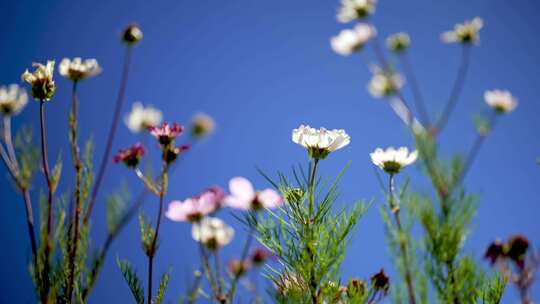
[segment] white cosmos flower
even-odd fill
[[[10,116],[15,115],[21,112],[26,105],[28,101],[28,96],[26,90],[20,87],[16,84],[12,84],[7,87],[3,86],[0,87],[0,115]]]
[[[400,32],[391,35],[386,39],[387,47],[392,51],[397,52],[401,52],[408,48],[410,44],[410,38],[408,34],[404,32]]]
[[[329,153],[344,147],[350,143],[350,136],[343,129],[339,129],[328,130],[324,128],[316,129],[302,124],[300,127],[292,130],[292,141],[308,149],[310,157],[317,159],[324,159]]]
[[[96,59],[86,59],[83,61],[80,57],[76,57],[71,60],[68,58],[63,58],[59,65],[59,74],[64,77],[71,80],[76,81],[82,80],[91,77],[98,75],[102,70],[98,63]]]
[[[32,86],[32,95],[35,99],[43,101],[47,101],[51,99],[55,92],[56,88],[55,84],[53,80],[53,76],[55,61],[47,61],[46,65],[39,63],[33,63],[32,66],[35,67],[35,71],[31,74],[27,69],[21,76],[22,80],[28,83]]]
[[[209,135],[214,132],[215,126],[215,122],[213,118],[209,115],[205,113],[198,113],[193,116],[192,120],[191,131],[192,136],[198,139]]]
[[[368,85],[368,91],[372,96],[377,98],[381,98],[393,95],[397,91],[404,85],[405,81],[404,77],[401,74],[389,71],[385,71],[376,66],[372,66],[372,71],[374,74]]]
[[[389,174],[394,174],[399,173],[400,169],[413,163],[417,160],[418,153],[416,150],[409,153],[409,149],[405,147],[401,147],[396,150],[392,147],[390,147],[385,150],[378,148],[373,152],[370,155],[372,163],[379,167]]]
[[[372,14],[375,10],[376,0],[341,0],[341,5],[338,10],[337,19],[339,22],[346,23],[353,21],[357,19],[362,19]]]
[[[475,17],[473,20],[467,21],[461,24],[456,24],[453,30],[442,33],[441,38],[443,42],[448,43],[472,43],[476,44],[479,40],[479,32],[483,25],[483,20],[479,17]]]
[[[124,117],[124,121],[128,128],[134,133],[138,133],[151,127],[154,127],[160,124],[162,120],[162,112],[154,107],[150,106],[145,107],[141,102],[135,102],[130,113]]]
[[[210,217],[204,217],[201,221],[197,223],[192,226],[192,236],[195,241],[200,242],[209,248],[214,250],[224,246],[230,243],[234,236],[234,229],[218,218]]]
[[[509,91],[504,90],[489,90],[484,93],[484,98],[486,103],[494,110],[499,113],[505,113],[513,111],[517,107],[518,103],[516,99]]]
[[[351,55],[354,52],[362,48],[370,39],[376,35],[376,31],[374,27],[368,24],[360,23],[352,29],[346,29],[341,31],[338,35],[331,38],[331,46],[334,51],[340,55],[345,56]]]

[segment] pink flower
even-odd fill
[[[267,189],[260,191],[255,191],[250,181],[243,177],[235,177],[230,180],[229,185],[229,190],[231,194],[225,198],[225,204],[230,207],[245,210],[259,210],[263,208],[266,208],[270,209],[279,207],[283,205],[284,201],[280,195],[275,191],[271,189]]]
[[[139,163],[140,159],[145,153],[144,147],[139,142],[127,148],[120,151],[113,157],[113,163],[123,162],[127,166],[133,168],[137,167]]]
[[[224,193],[222,189],[216,186],[214,186],[197,196],[181,201],[171,201],[166,212],[165,216],[173,221],[183,221],[196,222],[220,208],[224,198]]]
[[[180,135],[183,131],[183,126],[177,123],[170,125],[165,121],[161,126],[154,126],[148,128],[152,136],[153,136],[158,140],[161,145],[168,145],[173,142],[176,137]]]

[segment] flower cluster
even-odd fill
[[[11,116],[16,115],[21,112],[26,105],[28,101],[28,95],[24,89],[15,84],[12,84],[7,87],[3,86],[0,87],[0,114],[6,116]]]
[[[371,39],[376,35],[376,30],[372,25],[361,23],[356,25],[353,29],[347,29],[343,30],[336,36],[331,38],[331,46],[334,51],[338,54],[344,56],[348,56],[359,50]]]
[[[83,61],[79,56],[71,60],[68,58],[64,58],[60,63],[58,69],[60,75],[64,77],[73,81],[79,81],[91,77],[98,75],[102,70],[98,63],[95,59],[87,59]]]
[[[39,63],[33,63],[32,66],[36,68],[34,72],[30,73],[27,69],[21,76],[22,80],[26,82],[31,85],[31,92],[34,99],[42,101],[46,101],[50,100],[53,96],[55,92],[56,88],[53,78],[54,69],[55,61],[47,61],[46,65]]]
[[[483,25],[483,20],[476,16],[473,20],[467,21],[461,24],[456,24],[453,30],[445,32],[441,35],[442,41],[446,43],[453,43],[474,44],[478,43],[479,39],[479,32]]]
[[[324,128],[316,129],[306,125],[300,125],[300,127],[292,130],[292,141],[295,143],[300,145],[308,150],[310,158],[317,159],[323,159],[327,157],[329,153],[335,151],[344,147],[350,143],[350,137],[343,129],[339,129],[328,130]]]

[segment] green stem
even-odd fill
[[[404,272],[405,282],[406,284],[409,301],[410,304],[416,304],[416,299],[413,284],[413,279],[408,257],[407,244],[407,239],[402,240],[401,237],[406,235],[403,229],[399,215],[400,210],[398,205],[396,204],[395,199],[394,178],[394,174],[390,174],[389,181],[389,201],[390,207],[395,219],[398,235],[398,240],[402,257]]]
[[[316,266],[315,255],[313,248],[314,232],[312,228],[315,224],[315,219],[311,217],[313,217],[313,212],[315,208],[315,184],[317,168],[318,168],[319,158],[314,158],[313,166],[309,182],[309,212],[308,217],[309,223],[307,223],[308,235],[307,242],[308,242],[306,247],[309,255],[310,262],[309,279],[310,291],[313,304],[319,303],[317,294],[318,284],[315,277],[315,270]]]
[[[40,100],[40,115],[39,113],[40,125],[41,153],[43,171],[47,186],[47,222],[45,238],[44,263],[43,273],[42,277],[43,281],[43,291],[41,297],[42,303],[47,303],[50,285],[49,279],[50,265],[50,256],[52,249],[51,239],[52,223],[52,199],[53,195],[52,182],[50,176],[49,167],[47,157],[47,149],[46,138],[45,123],[44,100]]]
[[[67,298],[68,302],[71,302],[75,277],[75,260],[77,255],[77,251],[79,239],[79,230],[81,207],[81,203],[82,163],[80,156],[80,151],[77,140],[78,140],[77,129],[78,102],[76,93],[77,89],[77,81],[74,81],[72,91],[72,111],[70,117],[71,141],[72,154],[76,178],[74,195],[75,197],[75,209],[73,222],[74,227],[72,239],[73,238],[72,246],[69,257],[68,286],[67,284]]]
[[[244,245],[241,257],[241,262],[243,263],[247,257],[253,239],[253,235],[255,232],[255,227],[257,226],[257,222],[254,225],[250,227],[246,241]],[[238,282],[240,278],[240,274],[236,273],[233,278],[231,284],[231,286],[229,292],[228,297],[231,303],[233,302],[234,296]],[[255,219],[257,219],[256,216]]]
[[[168,175],[167,177],[168,164],[163,160],[163,164],[161,180],[161,186],[159,194],[159,208],[157,218],[157,223],[155,232],[152,241],[148,257],[148,304],[152,304],[152,288],[153,266],[153,259],[155,255],[156,247],[159,233],[160,229],[163,209],[164,201],[164,196],[166,192],[167,187],[167,183]]]

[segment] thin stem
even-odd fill
[[[250,227],[247,238],[242,251],[241,258],[241,263],[244,263],[245,259],[246,259],[250,249],[253,238],[253,234],[255,233],[255,226],[257,225],[255,222],[255,225]],[[237,285],[241,275],[239,273],[235,273],[231,283],[231,286],[229,291],[228,298],[232,304],[233,300]]]
[[[49,168],[47,157],[47,147],[46,140],[44,104],[44,100],[40,100],[40,127],[41,149],[42,166],[47,186],[47,222],[45,238],[45,252],[44,250],[45,263],[42,276],[44,287],[42,296],[42,302],[47,303],[50,285],[49,287],[50,256],[52,248],[51,240],[52,222],[52,197],[53,195],[52,182],[50,177]]]
[[[74,228],[72,237],[73,239],[72,246],[69,257],[69,270],[68,275],[67,296],[68,302],[71,302],[72,295],[75,276],[75,261],[77,254],[77,250],[79,239],[79,228],[81,208],[81,204],[82,162],[80,158],[80,150],[78,144],[77,129],[78,101],[76,93],[77,89],[77,81],[74,81],[72,91],[72,110],[70,116],[71,142],[72,154],[76,178],[74,195],[75,199],[75,209],[73,221]]]
[[[25,211],[28,230],[35,269],[37,270],[37,245],[34,228],[34,224],[32,203],[28,189],[24,182],[20,180],[19,171],[17,164],[17,158],[12,143],[10,127],[10,119],[4,118],[4,138],[6,143],[7,149],[13,152],[7,152],[0,143],[0,157],[3,161],[11,177],[21,192],[25,203]],[[7,154],[9,153],[13,156],[11,157]]]
[[[99,191],[107,166],[110,161],[109,159],[112,146],[120,118],[125,92],[126,90],[132,51],[132,47],[126,47],[122,76],[112,121],[103,155],[98,172],[95,184],[92,192],[90,201],[84,217],[84,223],[87,223],[89,219]]]
[[[217,287],[218,289],[218,294],[220,297],[223,293],[223,288],[224,282],[222,274],[222,270],[220,258],[218,249],[216,249],[214,253],[214,261],[216,269],[216,275],[218,283]]]
[[[10,116],[4,116],[4,138],[6,143],[7,151],[8,151],[11,162],[17,173],[19,172],[19,169],[13,143],[12,144],[11,124],[11,120]]]
[[[155,254],[158,237],[160,229],[163,210],[164,201],[164,197],[167,187],[167,175],[168,165],[164,160],[163,167],[161,177],[161,188],[159,194],[159,208],[157,218],[157,223],[155,232],[152,241],[148,257],[148,304],[152,304],[152,287],[153,265],[153,259]]]
[[[315,186],[316,172],[318,167],[319,159],[315,157],[313,164],[313,166],[309,182],[309,189],[310,193],[309,198],[309,212],[308,216],[310,223],[307,224],[308,228],[308,242],[306,247],[308,252],[311,263],[309,272],[310,274],[309,282],[310,286],[310,291],[313,304],[319,303],[317,294],[318,284],[315,277],[315,254],[312,247],[313,239],[314,237],[312,228],[314,219],[312,218],[315,205]]]
[[[391,211],[393,213],[398,233],[398,240],[400,247],[404,269],[405,283],[406,283],[409,300],[409,304],[415,304],[416,302],[415,294],[413,284],[413,280],[408,257],[407,245],[407,241],[400,238],[405,235],[401,222],[399,215],[400,208],[395,202],[394,178],[394,174],[390,174],[389,181],[389,199]]]
[[[432,134],[435,135],[439,134],[445,126],[449,119],[456,105],[463,88],[467,73],[470,59],[470,49],[471,47],[467,45],[463,45],[460,64],[455,81],[450,94],[449,98],[439,119],[436,123],[432,131]]]
[[[418,111],[421,121],[425,126],[429,128],[430,124],[429,114],[428,114],[422,93],[421,92],[418,81],[413,70],[412,65],[409,59],[406,51],[399,56],[400,60],[401,59],[404,70],[411,86],[412,91],[416,108]]]
[[[482,133],[478,132],[475,140],[466,158],[463,166],[458,177],[454,182],[454,186],[455,186],[462,182],[472,166],[487,136],[487,134]],[[489,124],[489,133],[493,130],[497,120],[498,114],[492,114],[490,117],[488,124]]]
[[[199,248],[203,270],[212,290],[214,297],[218,294],[216,285],[212,269],[211,269],[209,261],[208,256],[206,253],[203,243],[199,241]],[[193,225],[200,225],[200,223],[196,223]]]
[[[148,190],[155,194],[159,196],[160,195],[160,191],[158,190],[156,185],[149,179],[143,173],[138,167],[134,169],[134,171],[136,175],[143,183]]]

